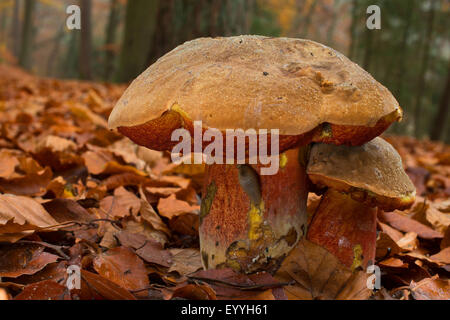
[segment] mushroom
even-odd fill
[[[266,165],[242,163],[227,164],[211,163],[207,165],[202,193],[199,234],[202,259],[205,268],[230,267],[241,272],[274,271],[288,253],[305,233],[307,220],[306,203],[308,188],[306,174],[306,164],[310,142],[320,142],[341,145],[361,145],[373,139],[402,117],[401,109],[392,94],[357,65],[338,52],[321,44],[309,40],[256,36],[239,36],[220,38],[201,38],[184,43],[162,57],[139,76],[127,89],[114,108],[109,119],[110,128],[114,128],[138,144],[154,150],[171,150],[180,142],[171,140],[174,131],[184,127],[196,141],[195,135],[213,129],[225,136],[229,129],[255,130],[261,143],[260,130],[278,129],[279,135],[269,134],[267,150],[272,150],[275,136],[279,138],[279,148],[270,155],[279,156],[279,171],[272,175],[261,174]],[[224,141],[223,150],[235,148]],[[212,142],[202,141],[202,150]],[[201,121],[201,129],[195,126],[196,121]],[[245,157],[248,161],[248,141]]]
[[[386,211],[409,208],[415,200],[415,188],[402,166],[402,161],[400,156],[390,144],[378,137],[361,146],[338,146],[326,144],[315,144],[311,149],[309,161],[307,167],[307,173],[311,181],[320,189],[326,189],[308,228],[307,239],[326,248],[332,253],[345,265],[354,269],[358,267],[366,268],[370,265],[375,263],[376,235],[376,219],[377,207]]]

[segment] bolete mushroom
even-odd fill
[[[305,233],[307,187],[306,166],[309,143],[314,142],[351,145],[360,145],[369,141],[383,132],[392,122],[400,120],[402,111],[391,93],[357,65],[335,50],[310,40],[256,36],[238,36],[222,38],[202,38],[184,43],[162,57],[145,71],[128,87],[110,115],[109,126],[115,128],[138,144],[156,150],[172,150],[180,141],[172,141],[172,133],[181,128],[186,129],[195,141],[195,135],[213,129],[225,136],[229,129],[255,130],[261,143],[261,130],[277,129],[280,135],[270,134],[265,147],[270,150],[275,137],[279,138],[279,148],[270,155],[279,156],[279,169],[274,175],[264,175],[261,170],[267,167],[260,163],[221,164],[215,163],[208,164],[203,188],[199,230],[201,252],[204,268],[231,267],[242,272],[274,271],[283,258]],[[235,148],[224,140],[223,151]],[[246,142],[246,161],[248,157],[250,133]],[[202,150],[214,142],[202,141]],[[196,130],[195,121],[201,121],[201,128]]]
[[[329,250],[345,265],[354,269],[358,267],[365,269],[369,265],[375,263],[376,235],[376,219],[377,207],[386,211],[409,208],[415,200],[415,187],[403,169],[401,157],[389,143],[379,137],[361,146],[338,146],[326,144],[315,144],[311,149],[309,161],[307,167],[307,173],[312,182],[320,189],[327,188],[316,210],[308,229],[307,238]]]

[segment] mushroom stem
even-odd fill
[[[353,270],[359,267],[366,269],[368,265],[374,264],[376,244],[376,215],[377,209],[366,205],[351,198],[351,195],[330,188],[324,194],[308,228],[307,239],[325,248],[338,258],[340,262],[349,267]]]
[[[202,260],[205,269],[214,268],[230,267],[240,272],[250,273],[264,270],[270,272],[275,272],[282,260],[303,235],[307,219],[306,212],[307,188],[305,167],[297,148],[283,153],[280,169],[275,175],[260,175],[261,165],[222,165],[216,164],[207,166],[202,196],[199,231]]]

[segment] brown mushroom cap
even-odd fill
[[[308,137],[307,141],[302,140],[303,144],[312,141],[323,141],[341,144],[353,139],[359,139],[356,144],[361,144],[380,134],[393,122],[401,118],[402,112],[397,102],[390,92],[368,73],[337,51],[313,41],[288,38],[272,38],[260,36],[238,36],[223,38],[202,38],[184,43],[165,55],[147,69],[130,85],[116,105],[109,118],[109,128],[116,128],[140,144],[163,150],[165,137],[173,129],[183,125],[185,121],[202,120],[204,128],[229,129],[279,129],[282,136],[305,135],[323,124],[331,124],[339,136],[330,140],[326,135],[321,138]],[[150,134],[160,141],[149,141]],[[367,139],[361,138],[362,129]],[[374,128],[368,133],[366,127]]]
[[[343,192],[350,193],[354,199],[373,206],[378,206],[385,210],[391,210],[409,207],[415,201],[415,187],[403,169],[401,157],[393,147],[382,138],[378,137],[361,146],[337,146],[325,144],[316,144],[312,147],[307,168],[307,173],[312,182],[319,186],[333,188]]]

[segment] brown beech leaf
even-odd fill
[[[397,258],[392,257],[387,259],[386,259],[378,263],[381,266],[385,267],[400,268],[408,268],[408,264]]]
[[[50,216],[48,212],[44,209],[42,205],[30,198],[26,197],[11,195],[0,195],[0,241],[4,235],[7,240],[8,234],[20,234],[21,232],[25,232],[23,236],[37,229],[50,227],[58,224],[58,222]]]
[[[129,248],[123,247],[118,247],[109,250],[95,257],[93,262],[94,268],[102,277],[104,277],[122,287],[128,290],[141,290],[147,288],[149,285],[147,274],[143,261],[134,253]]]
[[[165,233],[166,235],[170,236],[171,233],[169,229],[152,207],[146,200],[141,200],[140,215],[143,219],[147,222],[156,230],[158,230]]]
[[[18,166],[19,162],[17,158],[17,152],[14,151],[16,150],[0,149],[0,178],[3,178],[7,180],[12,177],[15,171],[16,166]]]
[[[445,232],[444,237],[441,242],[441,246],[440,244],[441,249],[445,249],[444,248],[450,247],[450,227],[448,227]]]
[[[33,153],[35,159],[42,165],[50,166],[53,170],[63,170],[63,169],[82,164],[83,162],[82,158],[76,154],[77,149],[77,145],[71,140],[52,135],[49,135],[41,139],[40,139]]]
[[[148,181],[148,177],[145,177],[132,172],[127,172],[123,173],[117,174],[112,175],[106,179],[102,181],[102,186],[106,187],[107,191],[112,190],[122,186],[136,186],[144,184]]]
[[[38,196],[45,195],[47,187],[51,180],[53,175],[51,168],[47,167],[40,171],[27,174],[26,176],[13,178],[8,180],[0,179],[0,191],[4,193],[9,193],[17,195]]]
[[[125,231],[121,231],[115,235],[119,241],[121,245],[136,249],[136,254],[140,257],[146,262],[158,264],[162,266],[169,267],[172,262],[171,253],[163,248],[162,244],[154,240],[151,240],[141,234],[135,234]]]
[[[380,232],[377,238],[376,247],[376,258],[378,259],[385,258],[388,256],[394,255],[402,251],[402,250],[392,238],[387,234],[383,232]]]
[[[208,270],[201,270],[193,274],[189,275],[189,278],[198,282],[208,284],[216,293],[217,299],[234,300],[286,300],[287,298],[283,290],[283,283],[280,283],[269,274],[265,272],[261,272],[247,275],[235,272],[231,269],[210,269]]]
[[[80,222],[86,223],[96,218],[74,200],[66,199],[54,199],[50,201],[43,204],[43,206],[52,217],[59,223],[63,223],[71,221]]]
[[[218,300],[214,291],[209,285],[205,284],[186,284],[188,285],[183,285],[175,289],[170,298],[170,299],[177,298],[181,298],[191,300]]]
[[[61,283],[68,277],[67,270],[69,264],[68,261],[59,261],[61,262],[50,263],[41,270],[31,275],[22,275],[14,279],[14,282],[17,283],[26,285],[29,284],[39,282],[46,280],[52,280]]]
[[[158,264],[165,267],[169,267],[172,263],[172,259],[170,251],[164,250],[159,242],[153,241],[146,241],[144,246],[136,250],[136,253],[144,260],[149,263],[153,263]]]
[[[378,221],[378,225],[379,229],[390,237],[395,242],[401,239],[404,235],[403,233],[392,227],[386,224],[382,223]]]
[[[183,276],[190,274],[199,270],[202,268],[201,256],[199,250],[190,248],[182,249],[175,248],[170,250],[172,257],[173,263],[169,268],[168,272],[172,272],[174,271]]]
[[[450,280],[440,279],[438,275],[428,278],[424,279],[416,283],[417,282],[412,281],[410,285],[410,290],[413,297],[417,300],[450,300]]]
[[[5,290],[7,289],[1,288],[0,289],[0,301],[10,300],[11,298],[7,291]]]
[[[185,214],[196,212],[198,212],[201,206],[195,205],[191,205],[184,201],[176,199],[175,193],[169,197],[160,199],[158,205],[158,211],[160,215],[169,219]]]
[[[99,150],[95,151],[88,151],[83,153],[82,157],[89,172],[94,175],[105,174],[133,173],[142,176],[146,176],[146,173],[130,165],[123,165],[116,161],[111,153],[106,151]]]
[[[68,289],[64,286],[52,280],[47,280],[35,283],[26,286],[25,289],[13,299],[17,300],[71,300],[70,294]]]
[[[438,253],[434,255],[430,256],[430,259],[446,265],[450,265],[450,247],[448,247],[442,250]]]
[[[444,238],[442,234],[424,225],[419,222],[412,219],[396,212],[385,212],[381,211],[379,216],[382,221],[389,224],[393,227],[404,232],[415,232],[420,238],[427,239],[439,239]]]
[[[114,192],[114,196],[109,196],[105,198],[100,201],[100,207],[107,216],[108,217],[118,217],[122,218],[130,215],[130,214],[135,216],[139,212],[141,204],[140,199],[133,194],[122,187],[118,187]]]
[[[285,287],[285,291],[290,299],[323,299],[327,300],[332,299],[342,299],[347,300],[362,299],[366,299],[371,295],[371,291],[367,287],[367,274],[361,271],[353,273],[350,269],[340,263],[337,258],[325,249],[306,240],[302,240],[291,252],[283,262],[275,277],[277,279],[284,282],[289,282],[295,279],[295,284]]]
[[[57,261],[58,256],[45,252],[43,246],[26,243],[19,243],[15,244],[0,244],[0,277],[4,277],[15,278],[24,275],[31,275],[41,270],[46,266]]]
[[[168,238],[166,234],[158,230],[155,230],[150,224],[145,221],[140,221],[140,222],[132,220],[128,220],[124,221],[121,222],[124,226],[124,230],[129,232],[132,233],[136,233],[144,235],[147,239],[154,240],[158,241],[159,242],[164,245],[167,242]]]
[[[81,272],[82,281],[81,284],[81,291],[93,289],[104,298],[110,300],[137,300],[129,291],[115,283],[101,276],[83,269]]]
[[[418,247],[418,243],[417,234],[414,232],[408,232],[400,239],[396,242],[399,247],[403,249],[408,251],[412,251],[416,249]]]

